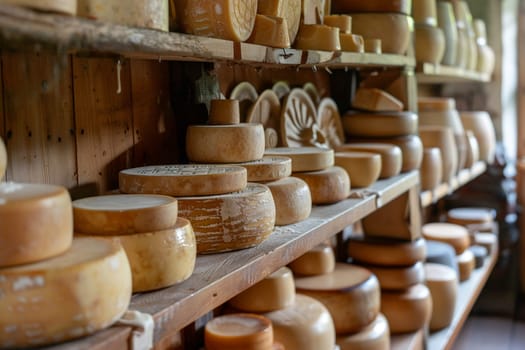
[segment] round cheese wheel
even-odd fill
[[[272,195],[268,187],[260,184],[249,183],[243,191],[223,195],[192,197],[178,197],[179,215],[190,220],[195,233],[198,253],[212,253],[236,250],[255,246],[265,240],[273,231],[276,213]]]
[[[170,196],[154,195],[136,195],[126,194],[120,195],[109,195],[90,197],[73,201],[73,207],[74,229],[76,233],[81,233],[99,235],[118,235],[158,231],[173,227],[177,221],[178,211],[178,207],[176,199]]]
[[[498,236],[491,232],[486,233],[485,232],[481,233],[476,233],[474,236],[474,241],[476,245],[484,246],[487,250],[487,254],[489,255],[491,254],[493,249],[497,246],[498,240]]]
[[[287,21],[282,17],[258,14],[257,13],[253,30],[250,36],[246,41],[247,42],[275,48],[289,48],[291,44],[289,37]]]
[[[174,196],[213,195],[223,194],[241,190],[245,188],[247,183],[247,172],[245,168],[238,166],[204,165],[169,165],[149,166],[122,170],[119,174],[119,188],[123,193],[140,194],[160,194]]]
[[[458,277],[456,271],[447,266],[438,264],[426,263],[424,269],[425,269],[426,283],[432,297],[433,308],[429,327],[431,331],[436,331],[449,326],[453,319],[456,304],[458,288]]]
[[[339,37],[342,51],[364,53],[364,40],[362,36],[361,35],[341,33],[340,32]]]
[[[492,224],[495,218],[496,214],[495,210],[491,208],[485,208],[466,207],[462,208],[458,208],[452,209],[447,212],[447,221],[451,223],[464,226],[471,225],[486,225],[488,226]]]
[[[294,47],[298,49],[305,50],[337,51],[341,50],[341,46],[339,38],[339,28],[332,27],[320,24],[301,24],[294,43]]]
[[[282,309],[263,314],[272,321],[275,341],[280,343],[284,346],[286,350],[308,350],[333,349],[335,344],[335,333],[334,324],[329,312],[323,304],[316,300],[305,295],[297,294],[295,302],[292,306]]]
[[[474,254],[475,260],[475,267],[476,269],[481,268],[484,264],[485,259],[488,255],[488,251],[486,247],[479,245],[474,245],[467,248]]]
[[[390,350],[390,334],[388,322],[384,315],[379,314],[377,318],[368,326],[359,332],[354,334],[337,336],[336,342],[340,349],[341,350]]]
[[[376,153],[351,151],[346,152],[339,152],[335,153],[335,164],[343,168],[349,174],[352,186],[356,188],[367,187],[371,185],[377,181],[381,172],[381,156]]]
[[[274,200],[276,211],[276,215],[275,224],[281,226],[296,223],[309,217],[312,209],[312,199],[310,189],[306,182],[296,177],[287,177],[273,182],[265,183],[271,191]]]
[[[339,28],[340,32],[340,33],[351,34],[352,30],[352,25],[351,16],[347,15],[341,15],[337,14],[339,15],[325,15],[323,24],[333,27],[335,27]]]
[[[283,309],[292,306],[295,301],[295,286],[292,271],[286,267],[282,267],[259,282],[229,300],[229,304],[235,308],[243,311],[256,313],[273,311]]]
[[[339,146],[335,148],[336,152],[341,152],[358,151],[376,153],[381,156],[381,170],[378,178],[386,178],[398,175],[400,173],[402,164],[402,154],[401,150],[398,146],[378,143],[353,143]]]
[[[265,150],[265,156],[285,156],[292,159],[292,173],[322,170],[330,167],[334,165],[334,152],[330,149],[324,149],[313,147],[279,147]]]
[[[347,135],[361,137],[396,137],[416,134],[418,127],[418,117],[416,113],[410,112],[389,112],[365,113],[352,111],[345,114],[342,119],[344,129]]]
[[[472,273],[475,268],[475,257],[472,251],[467,249],[461,254],[457,256],[457,262],[459,270],[459,281],[461,282],[465,281],[469,279]]]
[[[251,314],[230,314],[217,317],[207,322],[204,331],[204,339],[206,350],[222,350],[226,349],[237,350],[268,350],[272,349],[273,343],[273,331],[271,321],[264,316]]]
[[[404,54],[409,46],[411,36],[412,24],[412,16],[399,13],[351,13],[353,33],[361,35],[365,38],[373,38],[382,40],[382,53]]]
[[[420,176],[421,190],[425,191],[434,189],[442,182],[443,174],[441,151],[438,147],[432,147],[428,148],[425,148],[423,152],[423,159],[421,165],[420,172]]]
[[[208,124],[220,125],[240,124],[240,119],[239,100],[231,99],[212,99],[210,102],[210,110],[208,120]]]
[[[288,27],[288,31],[289,39],[290,43],[293,43],[297,34],[299,27],[301,15],[302,4],[302,0],[273,0],[271,1],[258,1],[257,12],[261,14],[272,16],[281,17],[285,19]]]
[[[376,276],[379,281],[380,286],[382,290],[405,290],[416,284],[424,283],[425,277],[424,267],[422,262],[418,262],[413,265],[408,267],[385,267],[369,265],[364,265],[363,267],[371,271]]]
[[[7,167],[7,154],[5,146],[3,142],[2,138],[0,138],[0,182],[3,178]]]
[[[399,292],[391,292],[383,291],[381,294],[381,311],[387,319],[389,324],[391,334],[397,334],[410,332],[414,332],[425,327],[430,321],[432,309],[432,298],[429,289],[423,284],[419,284],[409,288],[408,290]]]
[[[447,223],[441,223],[430,223],[423,225],[422,229],[422,233],[425,238],[429,240],[440,241],[449,244],[453,246],[455,250],[457,255],[461,254],[467,249],[470,244],[470,239],[469,234],[467,229],[461,226],[453,224]]]
[[[266,156],[259,160],[253,161],[252,162],[238,163],[237,165],[244,167],[247,171],[247,178],[249,182],[260,182],[275,181],[290,176],[292,172],[292,161],[290,157]]]
[[[412,1],[408,0],[389,1],[379,0],[356,1],[340,0],[331,0],[332,12],[335,13],[370,12],[403,13],[409,15],[412,13]]]
[[[395,239],[353,236],[349,238],[348,249],[348,255],[357,262],[381,266],[411,266],[421,261],[424,261],[426,256],[426,247],[425,240],[421,238],[413,241],[403,241]]]
[[[91,334],[109,326],[119,319],[127,309],[131,298],[131,272],[125,252],[120,245],[100,239],[78,238],[73,241],[71,248],[61,255],[36,263],[0,269],[0,289],[3,293],[0,302],[0,328],[0,347],[32,347],[61,342]]]
[[[0,244],[0,267],[31,263],[52,257],[63,253],[70,248],[73,235],[73,220],[71,200],[68,192],[64,187],[40,184],[23,184],[22,183],[0,183],[0,221],[1,225]]]
[[[295,282],[297,292],[310,296],[318,300],[326,306],[333,318],[337,334],[346,334],[359,331],[368,325],[376,318],[379,313],[380,303],[380,287],[377,279],[369,270],[353,265],[341,263],[337,263],[333,272],[324,275],[301,277],[296,277]]]
[[[2,3],[32,8],[41,11],[52,12],[56,12],[71,15],[77,15],[77,0],[4,0]]]
[[[456,271],[459,274],[458,264],[457,263],[456,254],[454,248],[450,244],[436,241],[427,240],[425,243],[427,251],[427,255],[425,261],[428,263],[432,263],[441,264],[449,267]]]
[[[249,123],[243,123],[234,125],[192,125],[187,128],[186,137],[186,152],[189,160],[198,163],[236,163],[247,162],[257,160],[262,158],[265,150],[265,138],[264,129],[261,124]]]
[[[163,288],[183,281],[190,277],[193,272],[196,258],[196,241],[190,222],[180,217],[174,226],[165,230],[153,232],[132,234],[128,235],[104,236],[104,238],[116,241],[122,245],[127,255],[132,272],[132,280],[133,292],[144,292]],[[85,235],[76,234],[81,237]]]
[[[334,166],[323,170],[308,172],[293,173],[294,177],[300,178],[307,183],[310,190],[313,205],[314,204],[329,204],[337,202],[347,198],[350,194],[350,179],[347,172],[342,167]]]
[[[332,247],[326,244],[320,244],[293,261],[288,265],[295,275],[313,276],[325,274],[333,272],[335,268],[335,255]]]

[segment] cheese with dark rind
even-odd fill
[[[309,187],[313,204],[329,204],[337,202],[347,198],[350,193],[350,179],[347,172],[342,167],[334,166],[329,168],[317,171],[309,172],[303,172],[293,173],[294,177],[298,177],[307,183]]]
[[[326,244],[320,244],[293,261],[288,265],[295,275],[300,276],[300,275],[309,276],[321,275],[333,272],[335,268],[335,256],[332,247]]]
[[[276,218],[275,225],[287,225],[296,223],[306,219],[310,216],[312,205],[312,199],[310,189],[307,183],[301,179],[296,177],[287,177],[276,181],[265,183],[271,191],[274,200],[276,211]]]
[[[426,256],[426,247],[425,240],[421,238],[413,241],[406,241],[395,239],[353,236],[349,238],[348,247],[348,255],[357,262],[381,266],[410,266],[420,261],[424,261]]]
[[[322,170],[330,167],[334,165],[334,152],[330,149],[322,149],[314,147],[280,147],[276,148],[268,149],[265,152],[265,156],[285,156],[292,159],[292,173]]]
[[[386,178],[398,175],[400,173],[402,165],[402,154],[401,150],[398,146],[391,144],[392,145],[377,143],[353,143],[341,145],[335,148],[336,152],[359,151],[375,153],[379,154],[381,157],[381,170],[378,178]]]
[[[268,156],[262,157],[262,159],[250,162],[235,164],[244,167],[247,171],[247,177],[249,182],[262,182],[275,181],[290,176],[292,172],[292,161],[290,157]]]
[[[359,332],[354,334],[344,335],[337,336],[337,344],[341,350],[390,350],[390,332],[388,322],[384,315],[379,314],[377,318],[369,325]]]

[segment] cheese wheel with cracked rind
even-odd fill
[[[296,37],[299,27],[301,16],[301,11],[302,7],[301,0],[258,0],[258,5],[257,12],[264,15],[280,17],[285,18],[288,28],[289,42],[293,43]]]
[[[5,174],[7,166],[7,154],[5,146],[3,142],[2,138],[0,138],[0,181],[2,180]]]
[[[402,165],[402,154],[401,150],[398,146],[391,144],[392,145],[377,143],[354,143],[350,144],[341,145],[335,148],[335,152],[361,151],[365,152],[378,153],[381,157],[381,170],[379,176],[380,179],[387,178],[398,175],[400,173]]]
[[[247,183],[247,172],[245,168],[238,166],[214,165],[183,164],[179,165],[167,165],[149,166],[122,170],[119,174],[119,188],[123,193],[138,194],[159,194],[173,196],[216,195],[239,191],[245,188]]]
[[[293,261],[288,265],[295,275],[312,276],[325,274],[333,272],[335,268],[335,255],[331,246],[324,244],[320,244]]]
[[[426,247],[425,240],[421,238],[413,241],[404,241],[395,239],[355,236],[349,237],[348,248],[348,255],[357,262],[381,266],[410,266],[420,261],[424,261],[426,256]]]
[[[440,264],[426,263],[424,268],[425,270],[425,282],[431,294],[433,306],[429,327],[430,331],[436,331],[449,326],[453,319],[456,304],[458,288],[458,278],[457,274],[452,268]]]
[[[289,48],[291,45],[288,32],[288,27],[285,19],[281,17],[270,16],[258,14],[257,13],[254,28],[250,36],[247,40],[247,42],[276,48]]]
[[[310,189],[307,183],[301,179],[296,177],[287,177],[276,181],[265,183],[271,191],[274,200],[276,211],[276,218],[275,225],[287,225],[296,223],[306,219],[310,216],[312,205],[312,199]]]
[[[353,265],[341,263],[337,263],[333,272],[318,276],[296,277],[295,282],[297,292],[310,296],[318,300],[326,306],[332,316],[337,334],[346,334],[356,332],[362,329],[368,325],[376,318],[379,313],[380,305],[380,287],[377,279],[369,270]]]
[[[132,273],[132,280],[133,292],[142,292],[154,290],[166,287],[183,281],[190,277],[194,268],[196,257],[196,242],[192,227],[188,220],[179,218],[174,226],[164,230],[126,235],[104,236],[88,236],[93,238],[97,237],[115,241],[121,244],[125,251],[128,258]],[[77,234],[78,237],[84,237],[84,234]]]
[[[292,172],[292,162],[291,158],[287,157],[271,156],[273,157],[265,156],[262,159],[250,162],[242,163],[237,163],[236,165],[246,168],[247,172],[247,177],[249,182],[262,182],[275,181],[290,176]]]
[[[337,202],[347,198],[350,194],[350,179],[346,170],[338,166],[334,166],[329,168],[317,171],[309,172],[302,172],[294,173],[293,175],[301,179],[307,183],[309,187],[313,204],[329,204]]]
[[[178,207],[176,199],[170,196],[154,195],[147,195],[117,194],[84,198],[73,201],[73,209],[74,227],[75,233],[80,233],[98,235],[119,235],[157,231],[167,229],[173,227],[177,221],[178,211]]]
[[[403,110],[404,106],[402,102],[387,92],[383,90],[375,88],[358,88],[352,101],[352,107],[358,109],[373,112],[400,112]]]
[[[36,263],[0,269],[0,289],[3,293],[0,302],[0,327],[0,347],[32,347],[66,341],[88,335],[110,326],[122,316],[127,309],[131,298],[131,272],[125,252],[119,244],[99,239],[75,238],[70,249],[62,255]]]
[[[334,15],[325,15],[323,24],[333,27],[335,27],[339,28],[341,34],[351,34],[352,30],[352,25],[351,16],[342,14],[338,14]]]
[[[253,312],[258,313],[279,310],[292,306],[295,302],[295,286],[292,271],[286,267],[282,267],[259,282],[229,300],[229,304],[235,308],[247,312]]]
[[[53,257],[63,253],[70,248],[73,236],[73,217],[71,199],[69,193],[64,187],[44,184],[26,184],[9,182],[0,184],[0,223],[1,227],[0,242],[0,267],[31,263]]]
[[[418,262],[413,265],[406,267],[385,267],[369,265],[360,265],[369,270],[378,278],[380,286],[382,290],[405,290],[416,284],[425,283],[425,274],[424,267],[422,262]]]
[[[462,282],[470,279],[472,273],[475,268],[475,257],[471,250],[466,249],[463,253],[457,255],[457,263],[459,271],[459,281]]]
[[[52,12],[56,12],[71,15],[77,15],[77,0],[3,0],[2,3],[32,8],[41,11]]]
[[[294,48],[304,50],[341,51],[341,45],[339,37],[339,28],[332,27],[320,24],[301,24],[294,44]]]
[[[352,185],[355,188],[367,187],[376,182],[380,175],[381,171],[381,157],[378,153],[365,152],[350,151],[346,152],[335,152],[335,164],[345,169],[348,174],[349,174]]]
[[[417,114],[410,112],[385,112],[369,113],[349,112],[344,115],[342,119],[343,124],[346,134],[350,136],[365,137],[396,137],[416,134],[418,130],[418,119]]]
[[[264,241],[273,231],[276,215],[273,197],[268,187],[260,184],[249,183],[244,190],[228,194],[213,196],[187,197],[178,197],[179,215],[190,220],[195,233],[198,253],[215,253],[242,249],[255,246]]]
[[[457,255],[461,254],[467,249],[470,244],[470,237],[467,229],[459,225],[447,223],[435,222],[437,223],[428,223],[422,226],[422,233],[425,238],[429,240],[439,241],[445,243],[447,243],[453,246],[455,250]]]
[[[341,350],[390,350],[390,334],[388,322],[383,314],[379,314],[377,318],[368,326],[359,332],[354,334],[338,336],[336,341]]]
[[[279,147],[265,150],[265,156],[285,156],[292,159],[292,173],[314,171],[326,169],[334,165],[334,152],[330,149],[322,149],[314,147]]]

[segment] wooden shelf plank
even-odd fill
[[[404,334],[391,335],[391,341],[390,350],[425,350],[425,333],[423,329],[418,330],[420,331]]]
[[[412,187],[416,186],[419,182],[419,175],[418,171],[411,172],[412,176],[405,178],[405,181],[401,182],[395,177],[376,183],[370,186],[368,190],[377,193],[376,200],[376,204],[377,208],[379,208],[397,197],[402,193],[406,192]]]
[[[439,84],[446,83],[469,82],[490,82],[490,75],[455,67],[431,64],[432,63],[417,63],[417,70],[416,79],[418,83],[425,84]]]

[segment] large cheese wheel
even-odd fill
[[[425,240],[420,238],[413,241],[404,241],[395,239],[368,237],[353,236],[349,238],[348,249],[348,253],[351,258],[356,260],[357,262],[381,266],[411,266],[420,261],[424,261],[426,256],[426,247]]]
[[[404,54],[409,46],[412,28],[412,17],[398,13],[352,13],[352,25],[354,33],[361,35],[365,38],[371,38],[380,39],[382,43],[382,49],[383,53]]]
[[[459,275],[458,262],[457,264],[456,253],[454,249],[450,244],[436,241],[427,240],[425,243],[427,250],[427,255],[425,261],[428,263],[432,263],[441,264],[449,267],[456,271]]]
[[[75,15],[77,12],[77,0],[3,0],[2,3],[32,8],[41,11],[62,13],[71,15]]]
[[[405,290],[416,284],[425,283],[425,274],[423,262],[418,262],[413,265],[408,267],[385,267],[369,265],[365,265],[364,267],[369,270],[376,276],[379,281],[380,286],[382,290]]]
[[[292,159],[292,173],[300,172],[322,170],[330,167],[334,165],[334,152],[330,149],[322,149],[314,147],[279,147],[265,150],[265,156],[285,156]]]
[[[425,270],[425,283],[431,292],[433,307],[429,327],[431,331],[436,331],[447,327],[451,324],[454,314],[456,304],[458,288],[458,277],[456,271],[449,267],[444,265],[430,263],[426,263],[424,268]]]
[[[326,244],[320,244],[290,263],[289,266],[295,275],[312,276],[325,274],[333,272],[335,268],[335,255],[332,247]]]
[[[58,186],[38,184],[0,183],[0,267],[35,262],[64,253],[70,247],[73,236],[73,216],[70,196],[65,188]]]
[[[123,193],[142,194],[160,194],[174,196],[215,195],[228,193],[241,190],[245,188],[247,183],[247,172],[245,168],[238,166],[204,165],[195,165],[167,165],[151,166],[122,170],[119,174],[119,188]]]
[[[350,193],[350,179],[347,172],[342,167],[334,166],[323,170],[308,172],[302,172],[294,173],[294,176],[300,178],[308,184],[311,193],[312,203],[315,204],[331,204],[342,200],[348,197]]]
[[[214,253],[241,249],[254,246],[265,240],[273,231],[276,213],[272,195],[268,187],[260,184],[249,183],[243,191],[223,195],[192,197],[179,197],[179,215],[190,220],[195,233],[198,253]]]
[[[176,199],[169,196],[155,195],[124,195],[109,195],[92,197],[76,200],[72,203],[73,207],[74,229],[76,233],[80,233],[100,235],[118,235],[147,232],[163,230],[173,227],[177,221],[178,212],[178,208]]]
[[[337,336],[336,342],[341,350],[390,350],[390,334],[388,322],[384,315],[379,314],[377,318],[368,326],[359,332],[354,334]]]
[[[485,225],[490,226],[493,222],[496,214],[494,209],[490,208],[484,208],[466,207],[464,208],[458,208],[452,209],[447,212],[447,221],[451,223],[464,226],[471,225]]]
[[[391,144],[392,145],[377,143],[352,143],[342,145],[335,148],[336,152],[360,151],[367,152],[376,153],[381,156],[381,170],[378,178],[388,178],[399,174],[402,166],[402,154],[401,150],[398,146]]]
[[[31,347],[66,341],[93,333],[109,326],[121,317],[128,307],[131,296],[131,272],[125,252],[120,245],[102,240],[86,238],[78,238],[73,241],[71,248],[62,255],[36,263],[8,268],[0,269],[0,289],[2,293],[0,300],[0,347]]]
[[[290,43],[293,43],[296,37],[299,27],[301,16],[301,11],[302,7],[301,4],[302,0],[258,0],[257,12],[264,15],[280,17],[285,18],[288,28],[288,32]]]
[[[247,42],[276,48],[287,48],[291,45],[289,37],[287,22],[284,18],[280,17],[257,14],[253,30],[250,36],[247,40]]]
[[[475,268],[475,257],[472,251],[467,249],[464,252],[457,256],[457,261],[459,272],[459,281],[462,282],[470,279],[471,275]]]
[[[352,30],[352,25],[351,16],[347,15],[325,15],[323,24],[333,27],[335,27],[339,28],[341,34],[342,33],[347,34],[351,34]],[[328,2],[330,1],[325,1]]]
[[[248,312],[268,312],[283,309],[292,306],[295,302],[295,286],[292,271],[286,267],[282,267],[259,282],[229,300],[229,304],[237,309]]]
[[[254,161],[262,158],[265,150],[265,140],[264,129],[261,124],[251,123],[242,123],[235,125],[192,125],[187,128],[186,137],[186,152],[190,161],[200,163],[236,163]]]
[[[116,241],[122,245],[127,255],[132,272],[133,292],[141,292],[154,290],[172,285],[187,279],[193,273],[196,257],[196,242],[192,227],[188,220],[179,217],[175,226],[165,230],[153,232],[114,236],[103,236],[107,239]]]
[[[349,174],[352,186],[356,188],[367,187],[376,182],[380,175],[381,171],[381,156],[376,153],[366,152],[348,151],[346,152],[339,152],[335,153],[335,164],[343,168]]]
[[[7,154],[5,146],[3,142],[2,138],[0,138],[0,182],[3,178],[7,167]]]
[[[180,27],[184,32],[197,35],[215,37],[235,41],[245,41],[250,35],[253,29],[254,24],[257,11],[257,0],[219,0],[215,1],[199,0],[173,0],[175,4],[178,22]]]
[[[263,314],[272,321],[275,341],[283,344],[286,350],[310,350],[333,349],[335,344],[335,333],[334,324],[329,312],[323,304],[316,300],[305,295],[297,294],[295,302],[292,306],[282,309]]]
[[[268,350],[272,349],[273,341],[273,331],[271,321],[264,316],[251,314],[230,314],[214,318],[207,323],[204,330],[204,341],[207,350]]]
[[[358,88],[352,101],[352,108],[373,112],[401,112],[404,106],[402,102],[387,92],[383,90],[375,88]]]
[[[449,244],[453,246],[455,250],[457,255],[461,254],[467,249],[470,244],[470,239],[469,234],[467,229],[461,226],[453,224],[447,223],[429,223],[422,226],[422,233],[425,238],[429,240],[440,241]]]
[[[290,157],[280,157],[275,156],[271,157],[263,157],[262,159],[250,162],[236,164],[247,169],[247,178],[249,182],[260,182],[275,181],[290,176],[292,172],[292,162]]]
[[[295,41],[294,47],[298,49],[307,50],[337,51],[341,50],[341,46],[339,36],[339,28],[332,27],[320,24],[301,24]]]
[[[383,291],[381,294],[381,311],[387,319],[389,324],[391,334],[397,334],[401,333],[414,332],[425,327],[430,321],[432,310],[432,298],[429,289],[423,284],[418,284],[405,291],[397,292],[391,292]]]
[[[361,137],[396,137],[410,135],[417,133],[418,123],[418,119],[417,114],[410,112],[379,112],[375,113],[347,112],[342,119],[344,129],[347,135]]]
[[[333,318],[337,334],[346,334],[358,331],[370,324],[379,314],[380,302],[380,287],[377,279],[369,270],[353,265],[341,263],[337,263],[333,272],[324,275],[300,277],[296,277],[295,282],[297,292],[310,296],[318,300],[326,306]]]
[[[309,217],[312,209],[312,199],[310,189],[306,182],[296,177],[288,177],[273,182],[265,183],[271,191],[274,200],[276,211],[276,219],[275,224],[281,226],[296,223]]]

